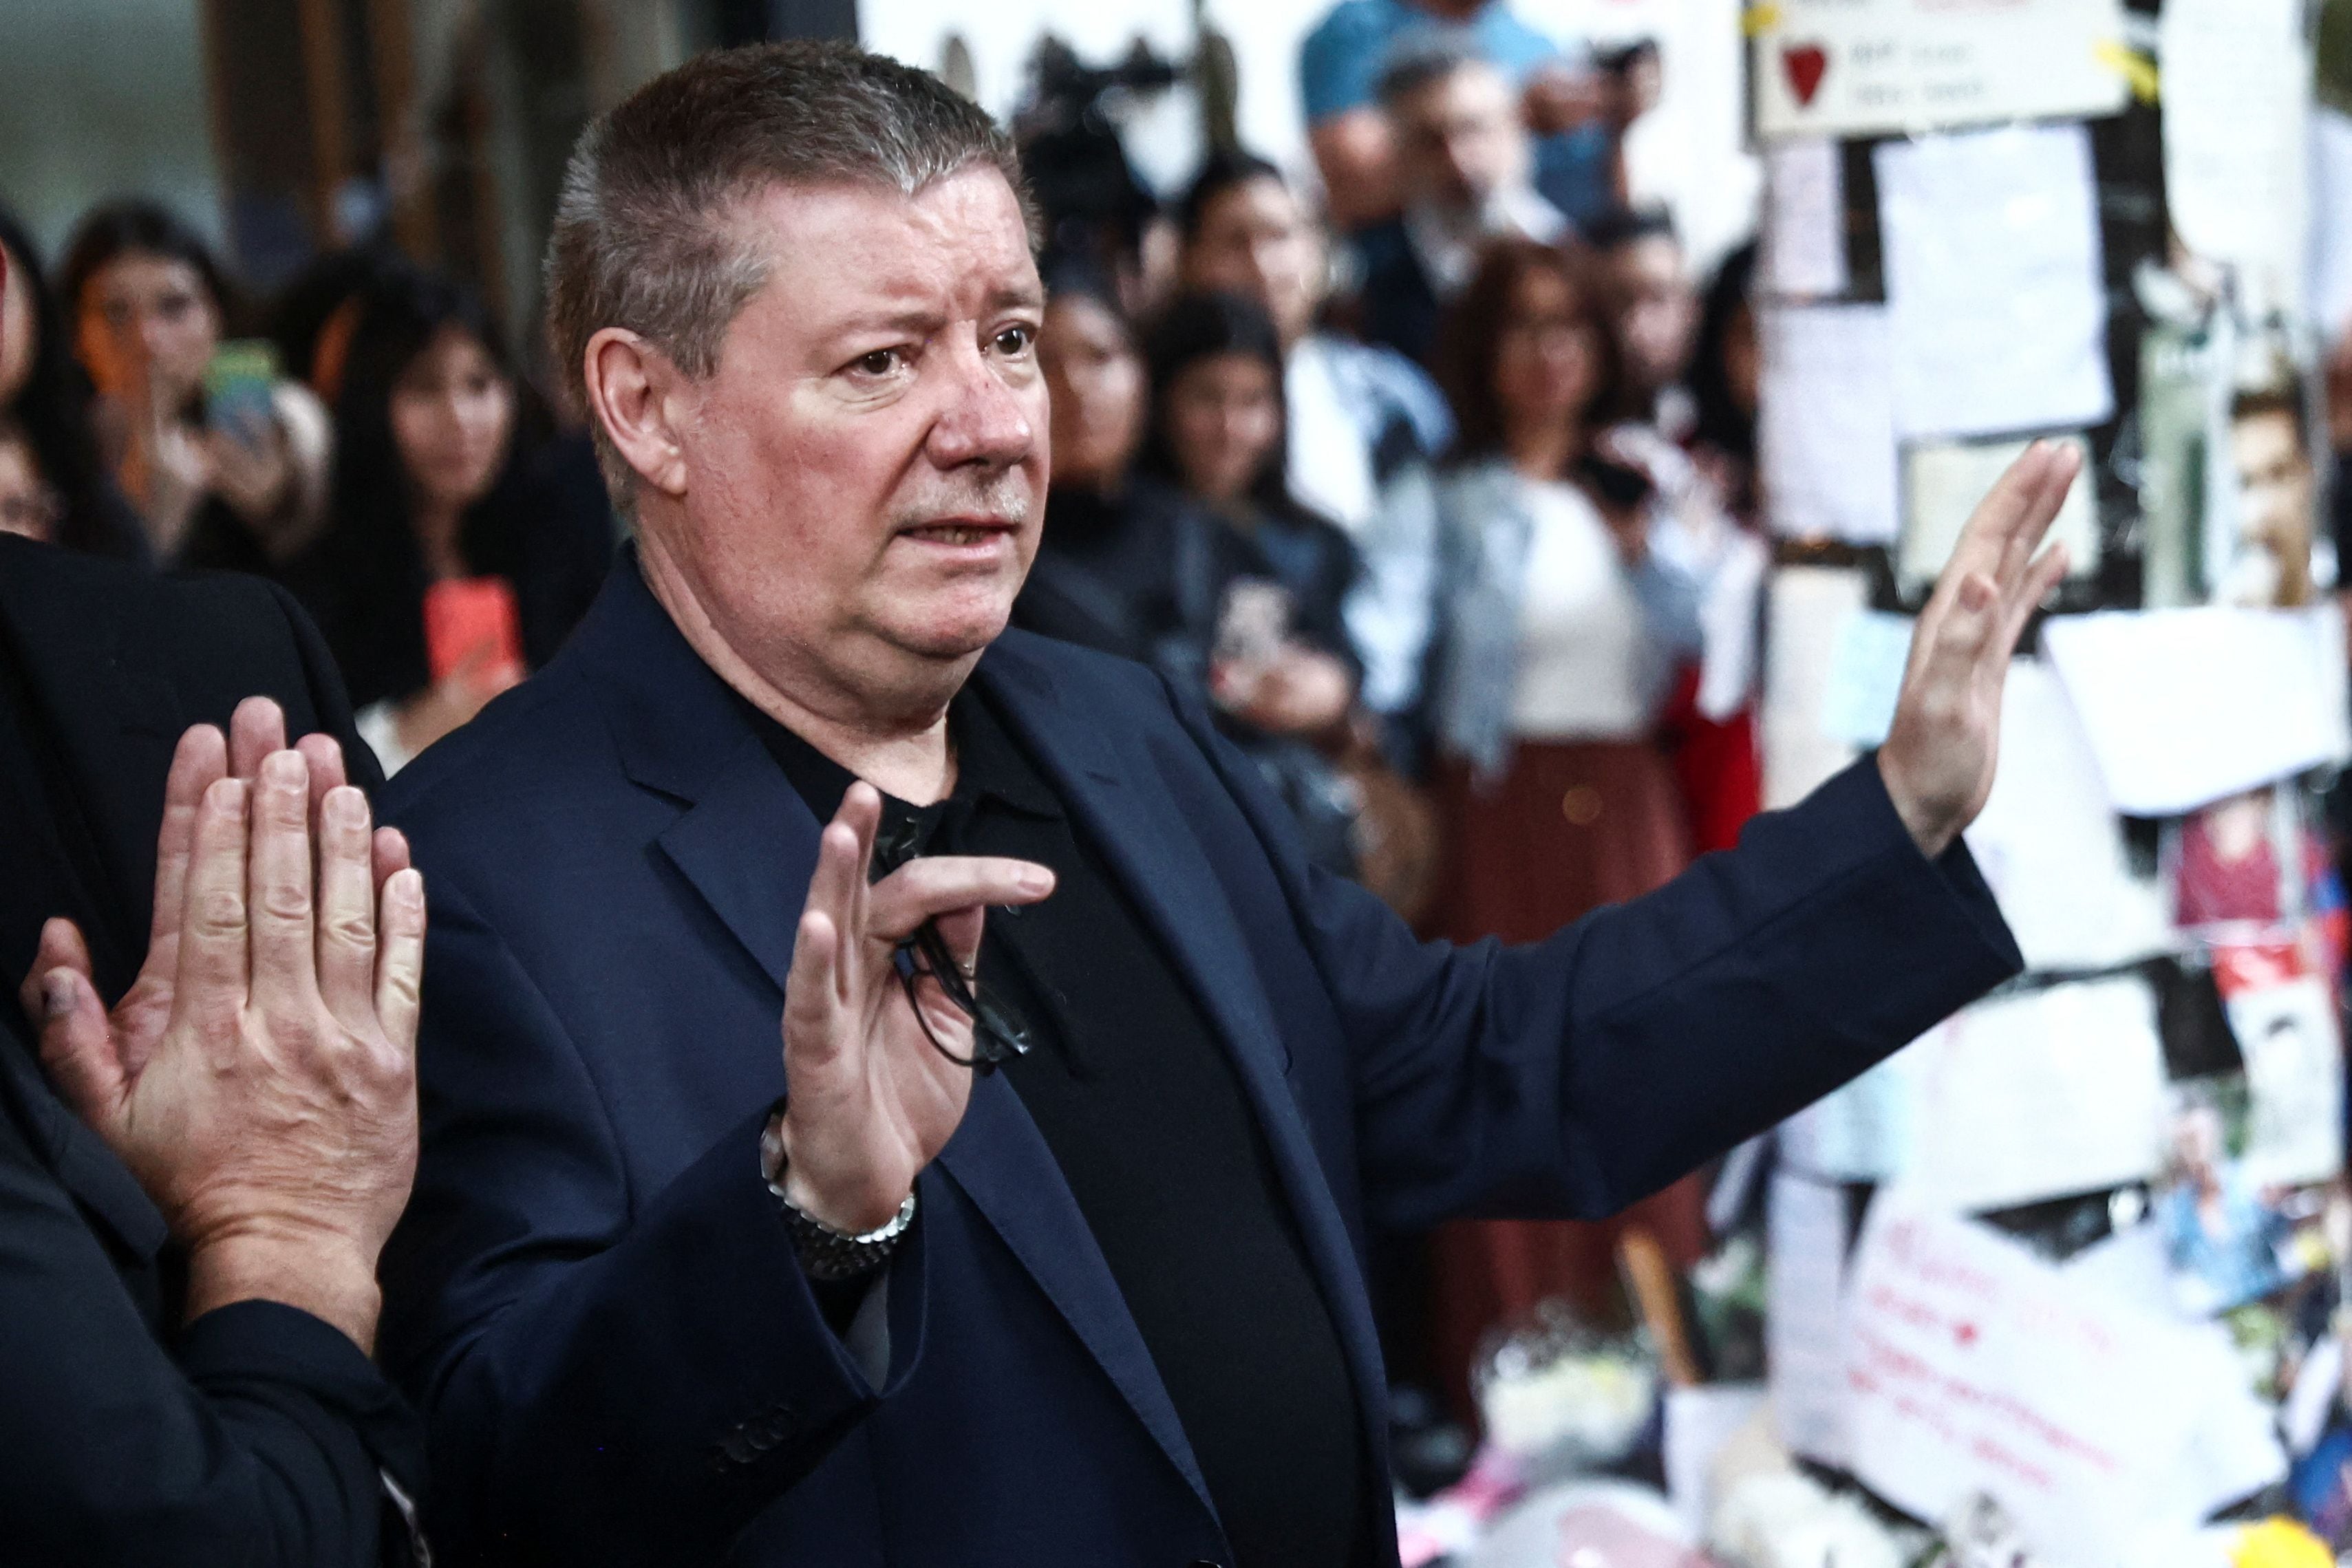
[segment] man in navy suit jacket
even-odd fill
[[[1035,543],[1047,457],[1034,342],[1042,305],[1010,148],[982,115],[919,72],[835,46],[779,45],[700,57],[593,125],[575,156],[551,252],[551,324],[639,541],[563,655],[400,776],[389,798],[433,889],[417,1197],[386,1259],[386,1354],[431,1423],[438,1542],[460,1560],[592,1563],[1391,1564],[1381,1369],[1359,1267],[1365,1228],[1467,1214],[1604,1215],[1850,1078],[2018,967],[2017,951],[1957,834],[1986,798],[2008,651],[2063,560],[2031,558],[2074,473],[2064,453],[2037,447],[1986,500],[1926,615],[1888,746],[1664,890],[1521,949],[1421,945],[1368,894],[1309,868],[1280,805],[1200,711],[1145,668],[1003,629]]]

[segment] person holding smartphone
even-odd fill
[[[1672,766],[1654,735],[1676,666],[1699,650],[1698,585],[1667,551],[1651,549],[1654,486],[1603,435],[1619,369],[1603,297],[1587,256],[1532,241],[1501,241],[1489,254],[1445,325],[1439,367],[1462,423],[1458,463],[1441,480],[1441,622],[1433,699],[1441,819],[1454,832],[1433,929],[1453,941],[1534,941],[1594,910],[1662,887],[1689,862],[1689,831]],[[1484,1332],[1552,1296],[1601,1307],[1615,1278],[1612,1249],[1618,1222],[1474,1220],[1442,1227],[1434,1241],[1439,1364],[1456,1387]],[[1688,1177],[1632,1210],[1679,1264],[1693,1261],[1704,1240],[1699,1186]]]
[[[308,390],[278,375],[262,344],[224,344],[233,306],[224,274],[201,237],[169,212],[152,202],[129,201],[99,207],[84,218],[68,250],[60,286],[78,357],[98,391],[98,429],[121,490],[142,518],[152,554],[163,563],[265,571],[292,558],[311,541],[324,516],[331,451],[326,411]]]
[[[498,331],[479,302],[456,283],[410,267],[385,270],[361,293],[335,405],[337,469],[331,520],[316,545],[283,576],[318,622],[351,687],[362,733],[390,774],[551,657],[594,598],[614,545],[612,517],[600,498],[576,505],[547,469],[546,419],[512,371]]]

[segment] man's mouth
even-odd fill
[[[911,527],[900,530],[904,536],[926,542],[953,547],[971,547],[988,543],[1017,531],[1018,524],[1000,519],[951,518]]]

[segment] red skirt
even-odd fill
[[[1445,885],[1431,923],[1432,934],[1459,943],[1496,935],[1510,944],[1539,940],[1601,905],[1637,897],[1666,883],[1690,862],[1686,818],[1671,765],[1658,748],[1645,742],[1521,742],[1502,779],[1475,789],[1464,764],[1441,762],[1436,778],[1441,818],[1450,834]],[[1468,1410],[1467,1374],[1481,1341],[1490,1331],[1521,1322],[1545,1299],[1559,1299],[1601,1322],[1621,1314],[1614,1246],[1629,1225],[1649,1230],[1678,1269],[1694,1264],[1706,1250],[1703,1186],[1694,1175],[1607,1221],[1460,1221],[1441,1227],[1432,1239],[1432,1330],[1439,1370],[1459,1407]]]

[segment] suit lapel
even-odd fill
[[[1104,724],[1063,707],[1046,673],[1018,648],[1001,642],[983,659],[976,674],[1101,852],[1196,993],[1232,1058],[1265,1134],[1356,1382],[1360,1416],[1374,1454],[1385,1451],[1377,1415],[1385,1408],[1384,1378],[1374,1322],[1354,1247],[1285,1074],[1289,1062],[1238,923],[1226,916],[1226,894],[1160,776],[1132,756],[1113,754]]]
[[[739,700],[694,653],[651,596],[631,555],[625,556],[574,644],[600,668],[608,721],[632,779],[686,804],[684,813],[657,837],[658,846],[782,994],[822,828],[745,717]],[[994,1075],[976,1080],[967,1115],[938,1162],[1043,1291],[1203,1503],[1210,1506],[1205,1484],[1158,1372],[1062,1172],[1015,1091]]]

